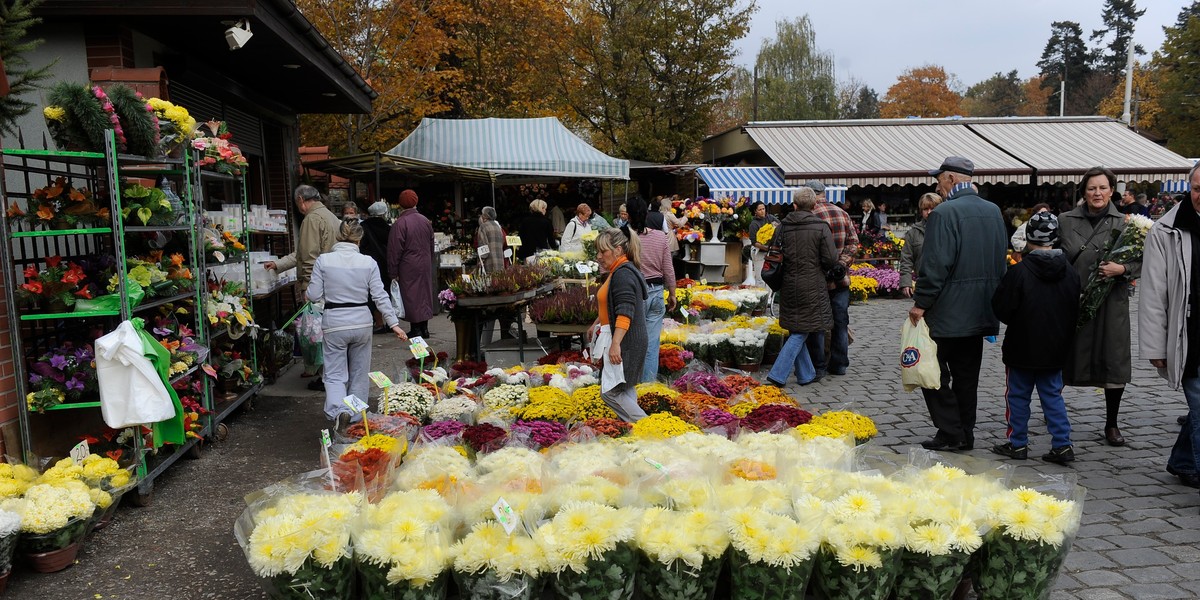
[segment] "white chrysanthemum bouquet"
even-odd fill
[[[277,498],[264,505],[255,505],[248,508],[239,521],[239,537],[255,575],[271,580],[268,585],[274,597],[286,599],[319,598],[352,600],[353,596],[354,569],[350,539],[351,525],[356,518],[363,499],[361,494],[294,493]],[[248,529],[248,537],[241,539]]]
[[[377,504],[365,506],[352,532],[352,539],[362,586],[359,591],[360,598],[387,598],[402,597],[414,600],[445,598],[445,575],[453,561],[450,551],[452,525],[450,506],[433,489],[390,493]]]

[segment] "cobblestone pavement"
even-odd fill
[[[231,532],[246,493],[315,467],[318,452],[316,430],[329,424],[321,412],[322,395],[306,390],[294,367],[260,395],[251,408],[233,416],[229,440],[207,446],[200,460],[183,460],[157,482],[152,507],[122,507],[113,524],[86,544],[75,566],[57,574],[35,575],[17,566],[6,597],[46,600],[264,598]],[[1200,495],[1162,470],[1178,430],[1175,419],[1186,410],[1181,392],[1172,391],[1136,353],[1134,380],[1126,393],[1120,425],[1129,445],[1112,449],[1102,441],[1104,401],[1097,389],[1068,388],[1065,393],[1071,416],[1077,461],[1065,467],[1033,459],[1017,463],[1024,473],[1074,473],[1088,490],[1082,526],[1051,598],[1058,600],[1199,598],[1200,590]],[[920,393],[903,393],[898,374],[899,330],[910,303],[902,300],[876,300],[850,307],[855,338],[848,375],[789,390],[820,411],[849,405],[875,419],[881,432],[873,443],[903,454],[934,434]],[[1003,440],[1003,372],[999,343],[984,348],[976,448],[967,455],[980,460],[1000,459],[987,449]],[[395,337],[375,335],[374,368],[393,373],[407,355]],[[453,325],[442,316],[430,322],[433,349],[453,353]],[[1031,456],[1041,456],[1050,443],[1036,406],[1031,421]]]

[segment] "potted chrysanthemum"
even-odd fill
[[[21,516],[14,512],[6,510],[0,510],[0,595],[5,591],[11,570],[13,556],[21,531]]]
[[[79,481],[65,480],[54,484],[39,484],[28,487],[23,498],[22,535],[18,544],[21,552],[36,572],[54,572],[64,569],[73,564],[95,509],[95,505],[85,484]]]

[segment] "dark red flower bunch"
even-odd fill
[[[673,409],[673,404],[672,399],[664,394],[653,392],[648,392],[638,397],[637,403],[648,415],[662,412],[671,413]]]
[[[483,423],[467,427],[462,434],[462,438],[475,453],[487,453],[497,450],[503,446],[508,434],[503,428],[487,423]]]
[[[538,359],[538,364],[543,365],[549,365],[569,363],[585,363],[587,362],[582,353],[582,352],[574,350],[565,350],[552,352]]]
[[[811,413],[790,405],[778,404],[766,404],[753,409],[742,421],[742,426],[755,432],[770,431],[781,431],[785,428],[795,427],[809,422],[812,418]]]
[[[451,370],[456,372],[461,376],[467,377],[468,376],[482,375],[488,368],[486,361],[481,361],[462,360],[452,363]]]

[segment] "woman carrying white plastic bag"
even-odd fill
[[[906,393],[921,388],[938,390],[941,384],[940,369],[937,360],[937,346],[930,336],[929,329],[923,318],[914,326],[909,318],[905,318],[902,327],[900,364],[902,373],[902,383]]]

